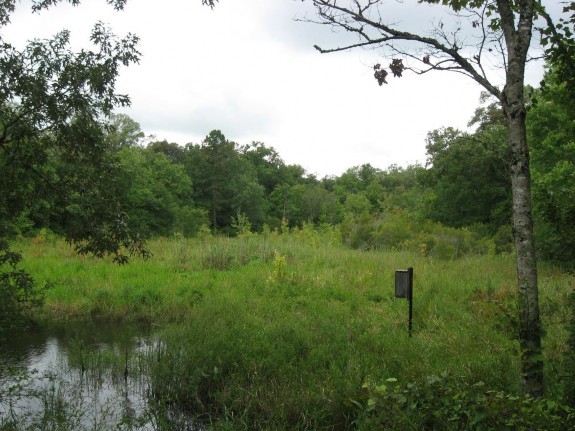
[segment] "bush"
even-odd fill
[[[567,348],[565,352],[565,369],[567,370],[564,383],[564,402],[571,407],[575,408],[575,290],[570,294],[568,305],[571,313],[570,320],[567,325],[567,329],[569,336],[567,343]]]
[[[457,228],[447,227],[435,222],[427,221],[420,223],[416,223],[410,214],[400,209],[395,209],[377,216],[364,214],[348,220],[342,224],[342,232],[343,242],[353,249],[370,250],[374,249],[393,250],[406,250],[443,260],[452,260],[468,255],[490,255],[512,251],[511,231],[509,226],[501,227],[492,238],[483,225],[475,225],[470,228]]]
[[[505,392],[489,390],[482,382],[471,384],[464,383],[446,374],[440,376],[432,376],[420,383],[398,384],[396,379],[389,379],[383,384],[377,385],[369,383],[364,385],[366,399],[363,404],[355,401],[356,405],[362,410],[358,423],[358,429],[374,429],[397,430],[413,429],[424,430],[535,430],[544,429],[550,431],[572,430],[575,426],[575,409],[551,400],[516,396]]]

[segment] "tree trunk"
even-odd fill
[[[513,11],[511,2],[504,0],[496,0],[507,50],[506,84],[500,98],[507,122],[510,153],[512,196],[513,228],[516,256],[516,263],[519,298],[519,336],[521,355],[521,381],[523,393],[539,398],[543,395],[543,361],[541,345],[541,329],[539,315],[537,273],[534,240],[531,198],[531,185],[528,148],[526,133],[526,111],[524,99],[524,81],[526,60],[531,40],[535,0],[525,0],[518,3],[519,13]]]
[[[543,362],[541,344],[541,329],[539,315],[537,273],[537,266],[535,252],[531,203],[531,186],[528,147],[527,143],[525,118],[526,114],[523,98],[523,83],[521,79],[520,82],[510,83],[504,89],[502,104],[507,120],[510,149],[513,217],[513,228],[516,256],[516,264],[520,304],[519,315],[519,335],[521,355],[521,380],[523,393],[540,398],[543,394]]]

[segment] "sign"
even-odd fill
[[[409,338],[412,334],[413,306],[413,269],[414,268],[410,267],[406,270],[397,270],[395,273],[395,297],[400,298],[406,298],[409,302],[409,307],[408,326]]]
[[[403,298],[408,299],[409,287],[409,274],[408,270],[397,270],[395,273],[395,298]]]

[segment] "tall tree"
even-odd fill
[[[141,143],[145,135],[142,131],[139,124],[126,114],[116,114],[112,113],[109,117],[109,121],[106,125],[107,130],[106,139],[112,150],[118,150],[127,147],[134,147]]]
[[[523,392],[540,397],[543,392],[543,364],[541,352],[541,328],[539,315],[537,274],[531,204],[531,184],[525,120],[526,110],[524,99],[525,71],[535,20],[539,14],[550,18],[542,26],[550,31],[555,27],[541,0],[421,0],[426,3],[448,6],[452,13],[444,16],[427,32],[416,33],[395,23],[392,16],[386,16],[384,0],[310,0],[316,8],[319,23],[352,33],[358,38],[357,42],[333,48],[316,47],[322,54],[361,47],[378,48],[391,59],[388,67],[374,66],[376,78],[380,85],[387,83],[389,73],[400,78],[407,69],[422,74],[436,70],[459,72],[474,80],[499,101],[505,117],[510,155],[513,223],[515,243],[518,288],[520,295],[519,329],[522,363],[521,377]],[[488,76],[486,64],[497,61],[505,71],[505,82],[502,89]],[[564,51],[552,47],[572,46],[572,33],[563,34],[550,41],[550,52],[557,53],[558,58],[564,58]],[[455,15],[456,19],[450,24],[445,21]]]
[[[72,52],[69,47],[69,32],[63,31],[50,40],[33,40],[20,52],[5,41],[0,47],[0,156],[10,172],[27,175],[36,184],[49,184],[50,189],[61,197],[88,197],[88,193],[81,193],[86,175],[61,176],[49,178],[43,171],[50,158],[55,156],[77,166],[77,172],[87,169],[100,171],[100,175],[91,178],[103,178],[102,174],[114,169],[112,160],[106,155],[107,147],[100,118],[110,114],[114,107],[130,104],[128,96],[115,93],[114,86],[121,67],[138,61],[137,37],[130,35],[120,40],[108,28],[96,23],[91,36],[96,50]],[[80,250],[101,254],[112,253],[122,261],[122,246],[139,244],[138,238],[125,229],[120,202],[108,204],[109,211],[85,217],[86,225],[74,224],[74,229],[65,232],[69,240],[80,243]],[[27,204],[26,195],[15,193],[13,189],[6,191],[12,195],[11,205],[2,207],[4,225],[20,214]],[[0,226],[0,238],[9,234],[5,226]],[[92,207],[93,201],[83,206],[88,212]],[[12,183],[17,187],[21,177],[15,177]]]
[[[165,140],[162,141],[155,141],[148,144],[147,149],[157,153],[161,153],[165,155],[170,159],[172,163],[184,165],[186,156],[186,152],[185,148],[175,143],[170,143]]]
[[[281,173],[285,169],[285,164],[275,149],[267,146],[260,142],[253,142],[248,145],[241,146],[239,150],[242,158],[250,162],[256,170],[256,174],[258,179],[258,183],[264,187],[266,195],[269,195],[282,180]]]
[[[128,217],[128,224],[143,235],[161,235],[166,236],[173,234],[178,224],[178,217],[182,209],[188,207],[193,210],[192,197],[192,184],[182,165],[174,164],[163,154],[138,147],[126,147],[117,152],[123,167],[124,206]]]
[[[94,49],[74,52],[70,49],[70,34],[66,29],[48,40],[33,40],[21,51],[12,46],[4,37],[2,30],[9,23],[16,6],[16,0],[0,1],[0,159],[5,175],[1,184],[4,188],[0,202],[0,239],[6,238],[14,228],[14,221],[22,216],[34,195],[29,190],[42,188],[44,193],[49,190],[63,198],[70,196],[87,197],[86,184],[44,171],[50,159],[63,157],[78,165],[78,171],[89,169],[101,172],[92,179],[104,178],[102,173],[110,173],[118,163],[106,155],[111,146],[134,145],[141,136],[137,123],[122,115],[112,116],[114,107],[130,105],[129,97],[114,91],[121,68],[139,62],[140,54],[137,49],[138,37],[132,34],[119,39],[102,23],[95,24],[90,37]],[[81,250],[102,254],[111,253],[123,261],[122,246],[140,248],[141,243],[137,235],[127,231],[120,203],[116,198],[115,203],[109,202],[108,210],[84,218],[89,223],[81,228],[77,223],[74,231],[65,232],[69,240],[79,243]],[[31,11],[37,13],[63,2],[78,6],[82,0],[32,0]],[[111,128],[116,130],[116,136],[109,142],[111,134],[105,135],[102,129],[104,119],[111,116]],[[128,0],[105,0],[117,10],[123,9]],[[93,208],[93,201],[84,205],[76,199],[73,204],[63,206],[77,209],[77,204],[86,209]],[[217,0],[202,0],[202,4],[213,7]],[[109,193],[101,193],[99,197],[113,198]],[[72,177],[82,180],[81,174]]]
[[[435,130],[427,135],[427,168],[421,182],[433,189],[433,198],[429,203],[427,211],[428,218],[452,227],[463,227],[479,223],[488,226],[493,235],[499,227],[510,224],[510,186],[505,135],[497,124],[493,127],[480,127],[475,133],[466,133],[450,128]]]
[[[233,141],[228,141],[221,131],[215,130],[208,134],[202,143],[202,154],[205,160],[207,169],[205,180],[205,191],[207,194],[209,202],[209,210],[212,220],[212,226],[214,230],[220,226],[226,224],[226,219],[232,215],[228,213],[230,199],[233,197],[230,188],[230,178],[238,172],[238,154],[236,150],[236,145]]]
[[[538,249],[541,257],[553,260],[571,268],[575,265],[575,112],[573,108],[575,94],[570,91],[568,82],[563,80],[560,74],[553,67],[546,75],[542,88],[535,91],[534,102],[528,112],[527,123],[533,174],[533,188],[535,223]]]
[[[142,242],[136,233],[128,229],[114,182],[115,163],[107,154],[100,118],[110,113],[114,106],[129,104],[128,97],[115,92],[114,85],[121,66],[138,61],[137,38],[130,36],[120,40],[102,25],[95,25],[91,38],[96,46],[93,51],[72,52],[69,47],[69,33],[64,31],[49,40],[32,40],[21,52],[0,37],[0,168],[3,176],[0,187],[0,293],[12,306],[4,309],[0,317],[0,332],[23,310],[20,305],[33,291],[34,284],[30,276],[16,267],[22,256],[10,250],[8,241],[14,233],[15,226],[32,211],[37,210],[40,199],[44,202],[58,202],[59,205],[47,205],[42,208],[52,215],[63,215],[66,239],[75,243],[78,251],[99,255],[112,254],[117,261],[124,263],[129,252],[145,253]],[[7,23],[15,3],[3,2],[0,6],[0,25]],[[66,170],[72,175],[61,175],[48,164],[56,159],[67,162],[61,165],[76,168]]]
[[[236,143],[227,139],[221,131],[213,130],[206,136],[201,145],[190,145],[186,146],[185,168],[194,185],[194,199],[199,206],[208,210],[214,231],[231,226],[232,218],[243,214],[247,216],[252,226],[262,226],[265,212],[264,187],[258,181],[256,169],[250,161],[242,156]]]
[[[114,157],[110,157],[103,130],[102,119],[110,115],[115,107],[128,105],[130,101],[127,95],[118,94],[115,89],[116,81],[122,67],[139,61],[140,54],[137,49],[138,37],[130,34],[120,39],[101,23],[96,23],[89,37],[95,48],[77,52],[71,51],[69,31],[62,31],[49,40],[31,40],[23,50],[16,49],[4,37],[3,31],[15,10],[16,0],[0,1],[0,165],[2,176],[0,183],[0,294],[4,297],[15,298],[11,312],[18,313],[18,302],[27,296],[33,284],[29,275],[16,268],[22,256],[10,250],[8,240],[14,232],[14,228],[30,209],[30,201],[36,203],[39,189],[42,196],[48,191],[59,200],[60,215],[66,220],[64,232],[68,240],[76,244],[77,251],[101,255],[112,254],[118,262],[126,262],[126,252],[147,253],[139,236],[128,228],[116,179],[118,164]],[[33,0],[30,7],[34,13],[60,3],[65,0]],[[49,166],[49,161],[60,160],[63,176]],[[122,9],[127,0],[106,0],[117,9]],[[0,332],[8,314],[0,314]],[[203,3],[213,7],[215,0],[202,0]],[[81,0],[66,0],[77,6]],[[45,207],[52,213],[55,207]]]

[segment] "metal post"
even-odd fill
[[[409,336],[411,339],[412,333],[413,310],[413,268],[409,267],[407,271],[408,271],[408,290],[409,312],[409,319],[408,328]]]
[[[406,298],[409,302],[408,330],[410,339],[412,334],[413,310],[413,269],[414,268],[410,267],[406,270],[397,270],[395,273],[395,298]]]

